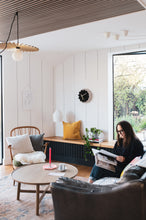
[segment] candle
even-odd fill
[[[49,149],[49,163],[51,167],[51,146]]]

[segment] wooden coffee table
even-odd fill
[[[50,183],[54,182],[59,178],[58,174],[59,175],[61,176],[64,172],[64,177],[67,177],[72,178],[76,176],[78,172],[77,168],[71,165],[65,163],[66,167],[67,167],[66,171],[62,172],[58,171],[58,168],[59,163],[52,163],[58,166],[57,167],[57,168],[52,170],[45,170],[43,169],[43,165],[49,164],[47,163],[40,163],[38,164],[34,164],[23,166],[17,169],[12,172],[12,177],[14,181],[18,182],[17,193],[17,200],[21,199],[20,198],[20,192],[27,193],[36,193],[36,215],[39,215],[39,204],[43,198],[46,193],[50,193]],[[21,183],[30,185],[34,185],[36,186],[36,190],[27,190],[21,189]],[[44,190],[40,190],[40,185],[47,185],[47,186]],[[41,196],[38,194],[42,193],[42,195]]]

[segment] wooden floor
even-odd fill
[[[72,164],[74,166],[78,169],[78,176],[86,177],[88,178],[90,174],[92,167],[84,166],[80,165]],[[4,176],[11,174],[11,173],[13,170],[13,169],[11,165],[3,166],[5,165],[0,165],[0,178],[2,178]]]

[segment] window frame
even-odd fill
[[[116,53],[112,54],[112,91],[113,105],[113,126],[112,124],[113,138],[112,136],[113,140],[115,140],[114,137],[114,126],[115,128],[114,119],[114,57],[116,56],[131,55],[138,55],[145,54],[146,56],[146,50],[141,50],[139,51],[128,52],[122,53]]]
[[[0,97],[1,101],[0,99],[1,107],[1,116],[0,114],[1,120],[1,126],[0,124],[1,128],[1,144],[0,148],[1,146],[0,164],[1,166],[3,163],[3,149],[4,151],[3,146],[3,81],[2,66],[2,55],[0,55],[1,68],[0,69],[0,81],[1,79],[0,86],[1,84],[0,93]]]

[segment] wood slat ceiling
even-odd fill
[[[0,0],[0,41],[5,42],[7,38],[12,20],[15,13],[17,10],[19,13],[19,34],[20,38],[22,38],[42,33],[53,31],[55,30],[73,26],[95,21],[134,12],[144,10],[141,4],[136,0]],[[16,39],[16,21],[15,21],[12,32],[10,40]]]

